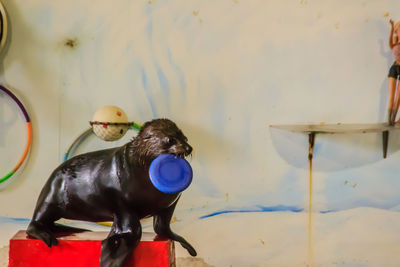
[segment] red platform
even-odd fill
[[[98,267],[100,264],[101,241],[107,237],[108,232],[86,232],[56,237],[59,241],[58,245],[51,248],[47,247],[43,241],[39,240],[31,239],[27,236],[26,231],[20,231],[10,240],[9,263],[8,267]],[[149,233],[143,233],[141,241],[124,267],[175,267],[175,255],[174,244],[172,240],[158,238],[155,234]]]

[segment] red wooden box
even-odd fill
[[[51,248],[47,247],[43,241],[39,240],[31,239],[27,236],[26,231],[20,231],[10,240],[9,261],[9,267],[98,267],[100,263],[101,240],[107,238],[108,232],[86,232],[61,236],[57,237],[59,241],[58,245]],[[151,233],[143,233],[141,241],[130,258],[125,265],[125,267],[150,267],[154,266],[159,267],[175,267],[175,251],[173,241],[156,237],[156,235]]]

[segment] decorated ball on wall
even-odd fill
[[[93,117],[93,120],[89,123],[92,125],[93,131],[98,137],[106,141],[114,141],[119,139],[123,137],[126,133],[131,123],[129,123],[128,118],[124,111],[120,108],[116,106],[105,106],[96,111]]]

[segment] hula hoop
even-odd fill
[[[9,179],[20,167],[22,165],[26,158],[30,149],[32,141],[32,128],[30,119],[28,114],[24,106],[14,94],[6,88],[4,86],[0,85],[0,90],[7,94],[9,96],[15,101],[25,117],[28,135],[27,136],[27,140],[26,144],[25,149],[22,156],[15,167],[7,174],[1,178],[0,179],[0,183],[2,183]]]
[[[4,47],[6,42],[7,36],[7,28],[8,28],[6,12],[4,7],[2,3],[0,1],[0,50],[3,50]]]
[[[83,131],[72,143],[69,147],[64,155],[63,162],[67,161],[71,156],[76,149],[89,135],[93,134],[93,132],[92,127],[89,127],[89,128]],[[133,129],[140,130],[142,126],[134,122],[130,122],[129,125],[129,129]],[[96,123],[91,123],[91,125],[94,124]]]

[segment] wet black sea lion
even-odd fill
[[[191,154],[193,148],[187,143],[187,139],[175,123],[167,119],[157,119],[145,123],[135,138],[130,142],[120,147],[92,152],[76,156],[62,164],[54,171],[43,188],[38,199],[34,214],[27,230],[28,235],[34,238],[42,240],[50,247],[58,243],[54,232],[65,231],[69,228],[60,226],[53,223],[60,218],[97,222],[113,220],[113,226],[107,238],[102,243],[100,266],[122,266],[141,239],[141,228],[140,219],[153,215],[153,226],[156,233],[179,242],[192,256],[196,256],[196,251],[184,238],[174,233],[170,228],[170,222],[176,205],[181,193],[167,194],[156,189],[150,181],[148,172],[151,162],[161,154],[170,153],[180,157],[185,157]]]

